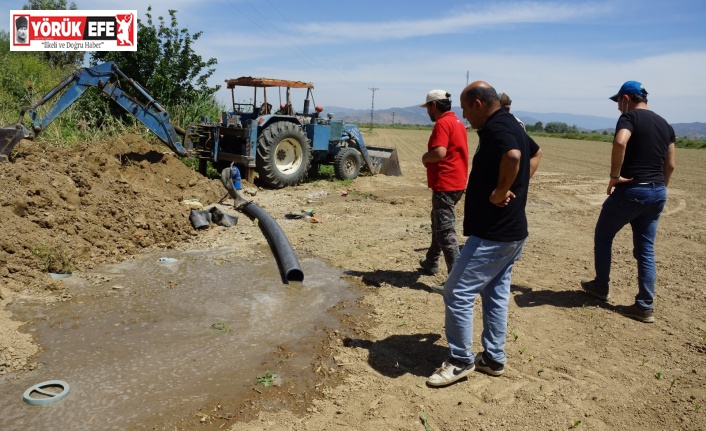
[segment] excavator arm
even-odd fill
[[[97,87],[106,95],[143,124],[178,155],[183,157],[188,156],[192,146],[183,129],[173,126],[165,109],[143,88],[135,81],[127,76],[112,61],[95,66],[79,69],[55,87],[40,100],[32,106],[22,108],[17,123],[0,129],[0,162],[7,160],[14,146],[22,139],[33,139],[80,97],[90,87]],[[125,93],[117,84],[116,76],[127,82],[148,102],[144,103]],[[58,94],[65,90],[43,117],[39,117],[35,109],[49,102]],[[23,124],[23,118],[27,113],[32,123],[32,130],[27,129]],[[183,136],[185,145],[180,142],[177,134]]]

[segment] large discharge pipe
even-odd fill
[[[261,228],[264,232],[267,240],[275,255],[281,275],[283,283],[287,284],[291,281],[298,282],[303,282],[305,276],[291,244],[282,230],[273,217],[257,205],[242,198],[236,189],[240,179],[237,168],[224,168],[221,174],[221,179],[224,186],[230,195],[235,200],[234,207],[249,216],[257,219]]]
[[[283,281],[286,284],[291,281],[298,282],[303,282],[304,276],[302,269],[294,251],[289,241],[282,230],[273,217],[256,204],[250,202],[241,209],[245,214],[258,219],[268,241],[276,257]]]

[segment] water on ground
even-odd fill
[[[311,360],[311,353],[306,350],[317,327],[337,327],[339,321],[327,310],[342,300],[352,300],[358,295],[341,277],[341,272],[313,258],[299,258],[305,277],[303,284],[283,284],[275,261],[268,250],[260,250],[256,259],[239,257],[231,250],[174,251],[151,254],[65,279],[72,300],[49,307],[18,302],[11,307],[22,320],[29,321],[26,329],[36,335],[42,349],[36,370],[21,377],[5,376],[0,382],[0,430],[123,430],[158,429],[154,425],[172,422],[211,402],[233,402],[252,392],[259,376],[278,373],[281,379],[301,377],[268,369],[278,346],[286,346],[293,353],[289,366],[305,370]],[[71,386],[66,399],[44,407],[31,406],[22,401],[23,392],[34,384],[50,380],[63,380]]]

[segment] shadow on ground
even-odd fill
[[[408,373],[425,378],[432,374],[448,354],[448,348],[435,344],[441,338],[441,334],[425,334],[393,335],[379,341],[373,341],[348,338],[344,339],[344,346],[352,348],[363,348],[369,350],[368,362],[371,367],[384,376],[396,378]]]
[[[612,311],[617,311],[619,307],[597,299],[590,295],[580,290],[561,291],[545,290],[535,290],[529,287],[513,284],[510,291],[515,294],[513,297],[518,307],[534,307],[547,305],[556,307],[567,308],[580,308],[588,306],[597,306]]]
[[[365,284],[369,286],[378,288],[385,284],[400,288],[405,288],[431,291],[428,285],[419,281],[421,275],[420,271],[385,270],[376,270],[371,272],[357,271],[345,271],[345,274],[352,276],[361,277],[361,281]]]

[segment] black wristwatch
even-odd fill
[[[616,176],[610,175],[610,178],[613,179],[619,179],[620,177],[620,175]]]

